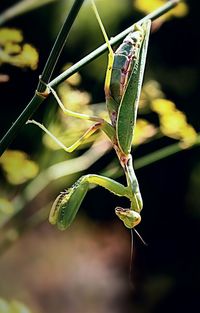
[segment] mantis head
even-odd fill
[[[128,228],[133,228],[140,223],[141,219],[141,217],[139,213],[131,209],[126,208],[116,207],[115,210],[116,215],[123,221],[124,225]]]

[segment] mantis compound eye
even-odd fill
[[[139,213],[133,210],[126,208],[116,207],[115,210],[116,215],[123,221],[124,225],[128,228],[133,228],[140,223],[141,219],[141,217]]]

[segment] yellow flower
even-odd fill
[[[87,114],[91,114],[91,110],[90,110],[88,105],[91,99],[91,98],[90,94],[84,91],[81,91],[77,89],[72,89],[68,84],[64,83],[59,88],[59,95],[64,105],[66,105],[67,108],[75,111],[80,112]]]
[[[195,143],[195,142],[197,138],[197,134],[193,127],[190,125],[186,125],[188,126],[184,128],[181,133],[182,138],[181,141],[182,141],[181,144],[182,148],[187,148]]]
[[[148,14],[149,13],[155,10],[159,7],[163,5],[166,1],[162,0],[134,0],[133,3],[135,8],[139,9],[138,10]]]
[[[21,49],[20,45],[18,44],[16,44],[9,42],[7,43],[6,44],[4,48],[5,53],[8,54],[16,54],[20,53]]]
[[[160,129],[163,134],[167,136],[181,141],[181,142],[182,147],[187,147],[193,144],[194,144],[195,140],[196,140],[197,134],[193,127],[187,123],[187,119],[184,113],[178,110],[173,102],[165,99],[155,99],[151,101],[151,106],[152,110],[158,113],[160,121]]]
[[[146,97],[152,100],[152,99],[156,99],[160,98],[164,96],[163,92],[162,92],[160,84],[156,81],[154,80],[151,80],[147,81],[144,85],[142,89],[142,91]]]
[[[3,28],[1,29],[0,30],[0,44],[1,48],[0,55],[0,64],[3,63],[7,63],[20,67],[29,67],[33,70],[37,68],[38,60],[39,58],[37,50],[31,45],[29,44],[22,44],[23,38],[21,31],[16,29]]]
[[[0,160],[0,164],[2,167],[6,175],[7,179],[10,183],[14,185],[21,184],[32,178],[37,175],[38,171],[38,167],[36,163],[28,159],[28,158],[27,154],[21,151],[13,150],[12,150],[5,151]]]
[[[20,67],[29,67],[34,70],[35,69],[37,68],[38,60],[38,54],[35,48],[28,44],[24,44],[19,54],[12,56],[11,55],[8,59],[8,62],[13,65]]]
[[[188,10],[189,11],[188,7],[186,3],[180,2],[172,11],[171,13],[176,17],[182,17],[188,14]]]
[[[153,136],[157,133],[157,130],[154,125],[148,122],[147,120],[143,119],[138,119],[136,124],[136,128],[134,133],[133,144],[136,145],[142,144],[144,142],[148,139]]]
[[[160,127],[162,132],[167,136],[177,139],[179,139],[181,136],[181,132],[186,126],[187,128],[187,124],[185,115],[181,112],[177,110],[175,111],[173,111],[172,114],[165,114],[160,117],[160,121],[161,125]]]
[[[134,7],[138,10],[147,14],[155,10],[165,4],[168,1],[162,0],[134,0],[133,3]],[[181,17],[185,16],[188,12],[188,7],[186,3],[181,2],[178,5],[163,16],[161,18],[165,19],[165,20],[170,18],[174,16],[177,17]]]
[[[175,108],[175,104],[171,101],[164,99],[158,98],[160,99],[154,99],[151,103],[151,109],[155,112],[159,114],[165,114],[170,113],[170,115]]]
[[[0,45],[4,46],[7,42],[12,42],[19,43],[23,41],[23,36],[21,31],[17,29],[3,28],[1,28],[0,31]]]

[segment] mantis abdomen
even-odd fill
[[[133,31],[127,35],[123,42],[119,47],[114,54],[114,59],[111,72],[111,76],[109,88],[106,88],[106,98],[107,102],[108,110],[110,114],[110,118],[113,126],[115,126],[119,107],[121,100],[127,86],[128,80],[138,58],[139,53],[141,46],[143,40],[144,34],[142,27],[136,25]]]

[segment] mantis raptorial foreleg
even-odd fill
[[[94,184],[103,187],[112,193],[118,196],[122,197],[126,197],[130,199],[131,195],[129,189],[121,184],[109,178],[103,176],[90,174],[81,177],[72,187],[65,191],[60,194],[56,199],[53,205],[50,213],[49,220],[51,224],[56,224],[60,230],[66,229],[73,221],[82,202],[89,188],[89,184]],[[128,209],[130,217],[128,216],[126,217],[127,221],[127,224],[134,223],[134,226],[140,222],[140,213]],[[116,208],[116,215],[117,213],[120,208]]]

